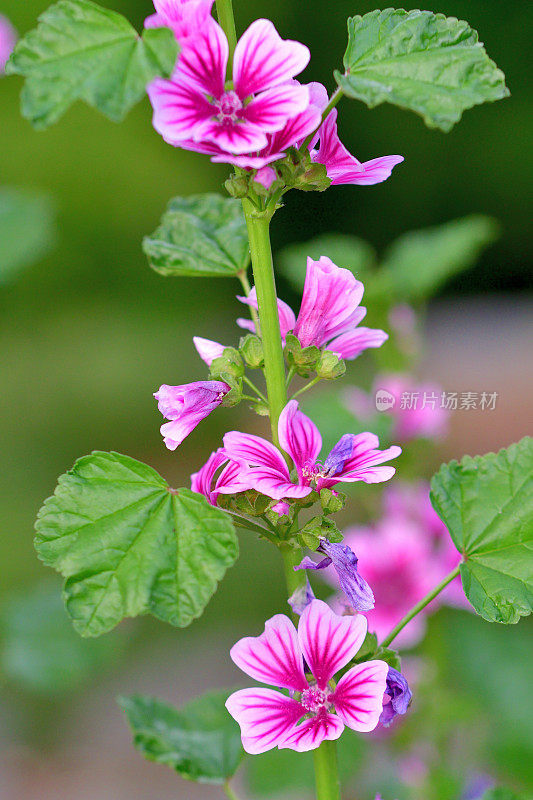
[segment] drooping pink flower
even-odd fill
[[[394,421],[392,436],[402,441],[408,441],[417,438],[440,438],[445,434],[448,426],[450,411],[442,405],[442,391],[438,385],[427,382],[419,383],[410,376],[402,374],[381,375],[376,379],[375,384],[376,391],[387,392],[391,397],[391,402],[388,408],[383,412],[393,417]]]
[[[312,344],[320,348],[325,347],[347,361],[354,359],[368,348],[379,348],[389,337],[383,330],[357,327],[366,314],[366,308],[359,306],[365,289],[363,284],[357,280],[350,270],[338,267],[328,257],[322,256],[318,261],[308,258],[306,275],[301,306],[298,318],[287,304],[278,299],[278,310],[282,341],[291,330],[304,348]],[[248,297],[237,297],[240,301],[258,309],[255,286]],[[249,320],[239,319],[238,324],[242,327],[255,332],[255,324]]]
[[[235,431],[227,433],[224,438],[224,449],[232,459],[244,461],[250,468],[249,481],[256,490],[276,500],[306,497],[314,487],[319,491],[324,487],[332,487],[340,482],[360,482],[373,483],[389,480],[396,470],[391,466],[380,466],[385,462],[398,456],[402,452],[399,447],[394,446],[382,451],[378,449],[378,438],[369,432],[356,435],[348,434],[344,435],[322,463],[317,460],[323,443],[319,430],[310,419],[300,411],[297,400],[291,400],[285,407],[279,419],[278,432],[281,447],[293,460],[297,473],[297,483],[293,482],[283,455],[272,443],[260,437]]]
[[[248,753],[259,754],[274,748],[295,750],[299,752],[314,750],[325,740],[337,740],[346,726],[356,731],[367,732],[376,728],[382,710],[388,667],[385,662],[377,660],[365,662],[349,669],[332,689],[330,681],[356,655],[365,637],[367,625],[364,616],[342,617],[335,614],[321,600],[313,600],[302,613],[297,630],[286,615],[277,615],[267,621],[263,635],[241,639],[231,650],[231,657],[236,665],[255,680],[290,691],[291,697],[267,688],[246,689],[235,692],[227,699],[226,708],[240,725],[243,747]],[[304,660],[312,677],[311,681],[305,675]]]
[[[309,104],[309,90],[292,79],[304,69],[310,58],[309,49],[299,42],[281,39],[270,20],[260,19],[251,24],[236,46],[233,63],[233,89],[225,89],[229,47],[227,37],[218,23],[212,22],[187,39],[171,80],[155,79],[147,89],[154,109],[153,125],[168,143],[209,153],[210,148],[235,155],[261,150],[268,144],[267,135],[282,129],[290,119],[305,111]]]
[[[168,449],[175,450],[194,428],[217,407],[221,404],[226,394],[230,391],[230,387],[224,382],[218,381],[200,381],[182,385],[175,386],[163,385],[154,395],[158,402],[158,407],[163,416],[171,421],[161,425],[161,432]]]
[[[244,463],[231,460],[221,447],[209,457],[205,464],[198,472],[191,475],[191,487],[192,491],[202,494],[207,498],[212,505],[216,505],[219,494],[232,494],[242,492],[251,488],[246,480],[247,467]]]
[[[201,359],[210,367],[213,361],[214,360],[222,356],[225,348],[225,346],[214,341],[200,337],[193,337],[193,343]]]
[[[182,45],[187,38],[198,33],[208,25],[215,22],[211,16],[211,12],[214,0],[153,0],[156,13],[145,19],[145,28],[169,27],[174,33],[177,39]]]
[[[5,66],[12,52],[17,40],[17,35],[9,20],[4,16],[0,14],[0,76],[4,74]]]
[[[326,171],[333,185],[349,184],[356,185],[372,185],[382,182],[390,177],[393,168],[404,160],[403,156],[398,155],[384,156],[361,163],[344,147],[339,138],[337,130],[337,109],[333,109],[321,126],[318,133],[320,144],[319,148],[311,150],[311,159],[326,166]]]

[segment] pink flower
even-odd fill
[[[333,108],[319,130],[318,135],[320,142],[320,148],[311,150],[311,157],[313,161],[324,164],[328,175],[333,185],[349,184],[356,185],[372,185],[382,182],[390,177],[393,168],[404,160],[403,156],[398,155],[384,156],[361,163],[352,155],[348,151],[340,141],[337,131],[337,110]]]
[[[4,73],[5,66],[11,54],[17,39],[16,33],[9,20],[4,16],[0,14],[0,76]]]
[[[305,111],[309,104],[309,89],[292,80],[308,63],[310,56],[308,48],[298,42],[281,39],[271,21],[260,19],[253,22],[237,43],[233,63],[233,89],[225,89],[229,45],[222,28],[214,20],[185,41],[175,72],[170,80],[157,79],[147,88],[154,110],[154,126],[168,143],[205,152],[216,151],[237,155],[260,150],[267,145],[267,135],[283,129],[288,120]]]
[[[315,424],[300,411],[296,400],[290,400],[280,416],[278,430],[281,447],[293,460],[297,473],[297,483],[293,482],[283,455],[272,443],[260,437],[235,431],[227,433],[224,438],[224,449],[232,459],[244,461],[251,469],[249,479],[252,486],[258,491],[276,500],[306,497],[315,486],[318,492],[324,487],[332,487],[339,482],[363,481],[367,483],[374,483],[389,480],[396,470],[389,466],[377,466],[401,454],[401,448],[394,446],[383,451],[377,450],[379,443],[377,437],[370,433],[344,435],[327,457],[323,464],[317,460],[322,446],[322,438]]]
[[[418,383],[409,376],[400,374],[392,374],[379,377],[375,383],[376,390],[388,392],[394,401],[386,412],[395,419],[392,433],[393,437],[403,441],[408,441],[415,438],[440,438],[446,433],[449,419],[449,411],[441,406],[441,400],[442,392],[439,386],[431,383]]]
[[[172,29],[176,37],[182,44],[190,35],[195,35],[207,25],[215,22],[210,15],[214,0],[154,0],[155,13],[147,18],[144,23],[146,28],[168,27]]]
[[[231,390],[226,383],[218,381],[200,381],[182,385],[174,386],[162,385],[158,392],[154,393],[154,397],[158,400],[158,408],[165,418],[171,421],[162,425],[161,430],[166,447],[171,450],[175,450],[194,428],[217,407],[221,404],[226,394]]]
[[[291,697],[271,689],[245,689],[233,693],[226,702],[227,709],[239,724],[244,749],[251,754],[263,753],[275,747],[303,752],[315,749],[325,740],[337,740],[346,726],[356,731],[367,732],[375,729],[381,713],[388,669],[387,663],[378,660],[365,662],[349,669],[332,689],[330,680],[354,658],[365,638],[367,626],[364,616],[342,617],[335,614],[321,600],[313,600],[305,609],[300,619],[297,631],[290,619],[284,615],[277,615],[267,621],[263,635],[241,639],[231,650],[231,657],[236,665],[255,680],[289,690]],[[312,674],[311,680],[306,677],[306,670]]]
[[[212,505],[216,505],[219,494],[233,494],[245,491],[250,488],[245,479],[247,470],[246,465],[241,462],[231,461],[222,448],[210,455],[206,463],[198,472],[191,475],[191,487],[192,491],[202,494],[207,498]]]
[[[364,290],[363,284],[355,278],[350,270],[338,267],[328,258],[323,256],[317,261],[307,258],[307,270],[300,311],[297,319],[291,308],[281,300],[277,300],[282,341],[291,330],[304,348],[312,344],[320,348],[325,347],[344,359],[353,360],[366,349],[380,347],[389,337],[384,331],[365,327],[357,327],[366,314],[366,308],[359,306]],[[237,297],[240,301],[258,309],[255,287],[248,297]],[[248,320],[238,319],[238,324],[242,327],[255,332],[255,324]]]
[[[193,342],[198,353],[201,359],[210,367],[213,361],[214,360],[222,356],[225,346],[214,341],[199,337],[193,337]]]

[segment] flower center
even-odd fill
[[[330,692],[320,689],[316,686],[312,686],[302,692],[301,703],[305,709],[309,712],[316,714],[323,710],[328,709],[331,705],[329,701],[330,697]]]
[[[215,103],[218,110],[217,118],[220,123],[236,122],[238,118],[236,113],[243,108],[242,102],[236,92],[234,90],[227,92]]]
[[[327,478],[332,477],[336,474],[336,470],[329,468],[326,463],[325,465],[319,462],[315,463],[309,462],[303,466],[302,471],[304,477],[308,478],[311,482],[316,481],[320,478]]]

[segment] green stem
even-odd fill
[[[245,382],[257,395],[262,401],[268,404],[268,402],[265,396],[255,385],[247,376],[243,376],[243,382]]]
[[[283,560],[286,584],[289,597],[298,589],[305,585],[306,580],[305,575],[305,570],[294,571],[294,567],[301,563],[303,556],[303,552],[301,548],[292,546],[283,542],[279,547]]]
[[[236,29],[232,4],[232,0],[216,0],[216,5],[218,21],[228,38],[229,48],[228,70],[231,80],[231,71],[234,53],[237,42]]]
[[[296,392],[292,395],[291,399],[295,399],[297,397],[310,389],[319,383],[322,378],[317,376],[302,388]]]
[[[410,610],[385,638],[381,643],[382,646],[386,647],[392,643],[392,642],[404,627],[419,613],[460,573],[460,565],[459,565],[447,576],[430,592]]]
[[[238,796],[237,795],[233,790],[229,783],[228,782],[224,784],[224,791],[229,800],[239,800]]]
[[[324,741],[317,750],[313,750],[316,786],[316,800],[341,800],[340,785],[338,774],[337,754],[335,741]]]
[[[257,294],[261,332],[263,344],[265,367],[264,367],[270,413],[270,421],[273,441],[279,447],[278,422],[280,414],[287,402],[285,382],[286,377],[283,356],[276,290],[271,250],[269,229],[271,213],[257,211],[248,199],[243,199],[243,205],[248,231],[255,287]]]
[[[288,389],[296,373],[296,370],[292,365],[289,369],[287,376],[286,383],[286,388]]]

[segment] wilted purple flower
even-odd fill
[[[368,611],[374,608],[374,595],[369,585],[357,571],[358,558],[348,546],[341,543],[332,543],[325,539],[321,539],[318,551],[327,556],[317,563],[308,557],[304,558],[299,566],[294,567],[295,570],[304,569],[319,570],[324,569],[332,565],[337,573],[340,585],[348,599],[352,608],[357,611],[362,612]]]
[[[162,385],[154,395],[158,402],[159,411],[171,422],[161,425],[161,432],[168,449],[175,450],[178,446],[195,427],[216,408],[221,404],[225,396],[230,390],[230,386],[224,382],[218,381],[200,381],[176,386]]]
[[[288,602],[294,613],[300,616],[308,605],[315,599],[316,599],[308,578],[306,575],[306,584],[300,587],[289,597]]]
[[[397,715],[402,715],[406,713],[411,702],[412,695],[407,682],[403,675],[394,668],[389,666],[386,684],[386,689],[383,700],[383,710],[380,717],[380,722],[383,726],[388,727]]]

